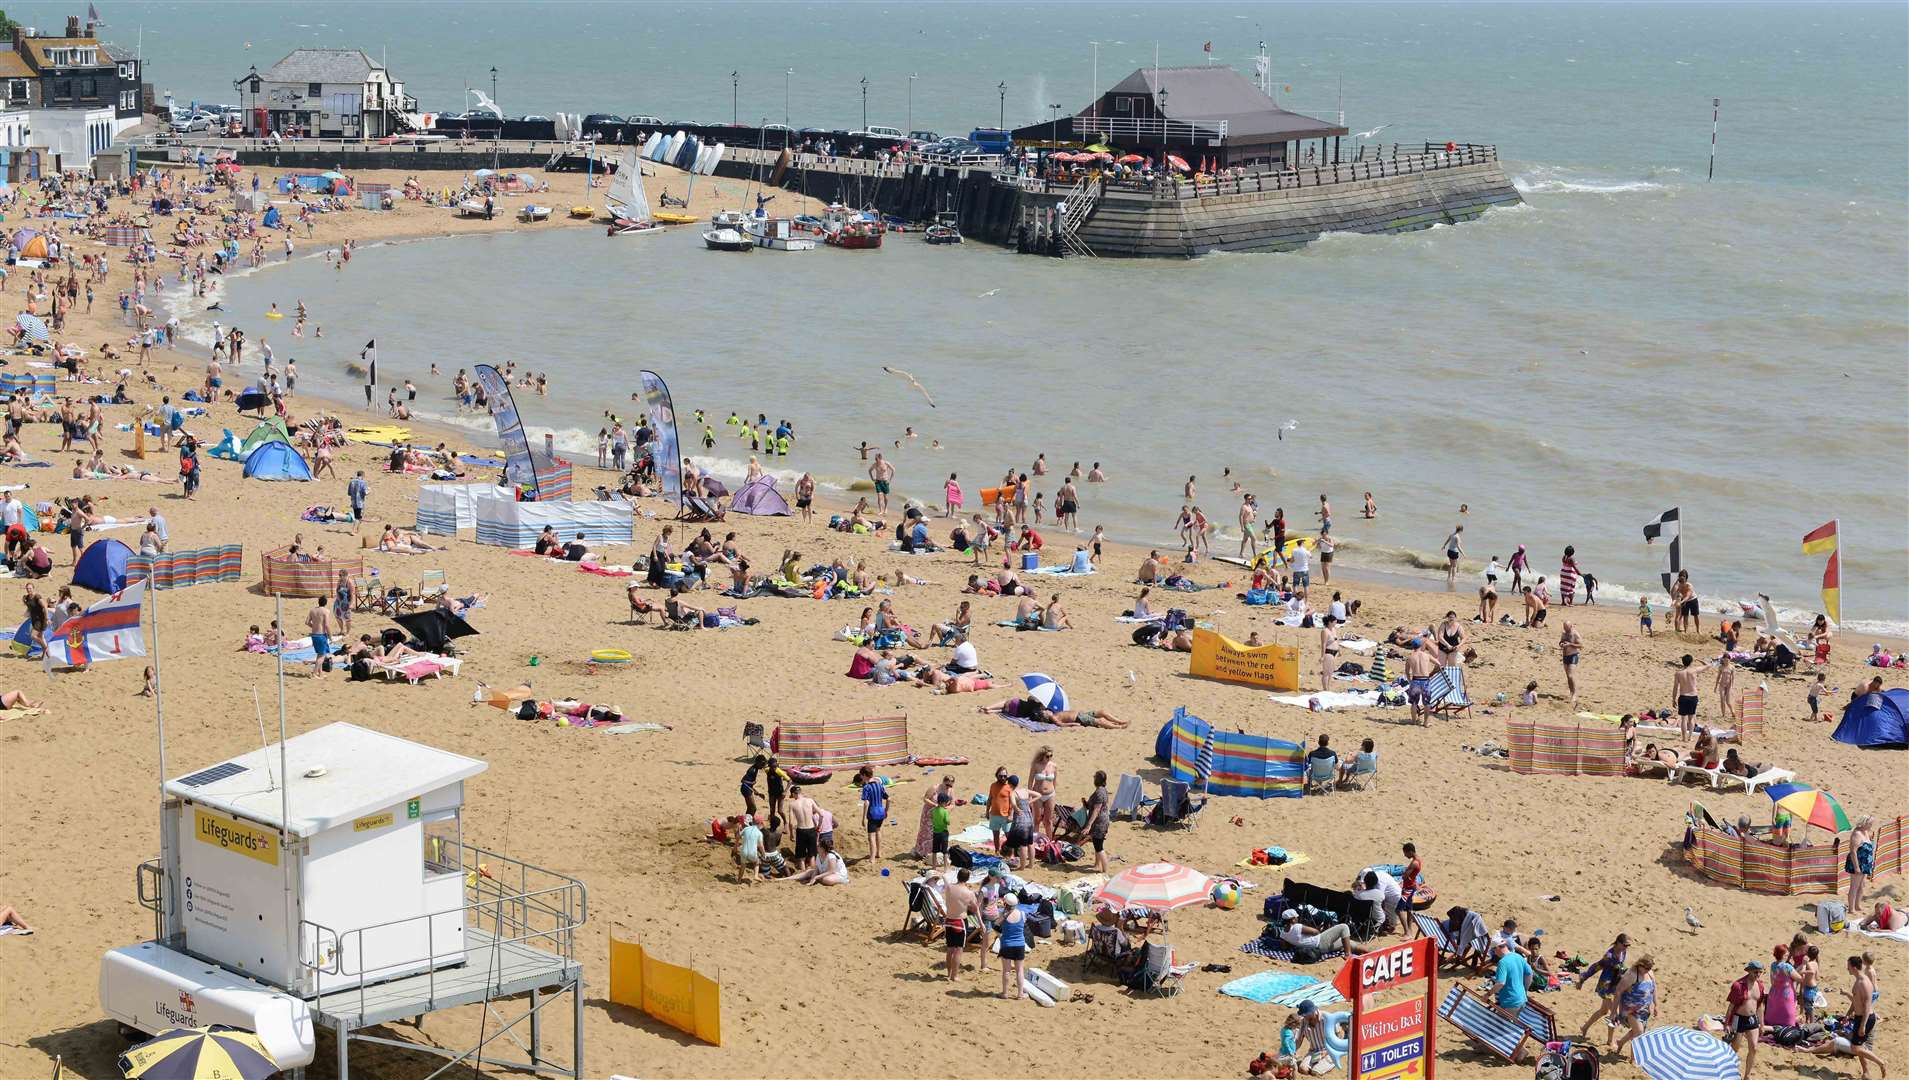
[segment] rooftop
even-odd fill
[[[296,49],[260,75],[267,81],[298,83],[361,83],[366,81],[372,72],[383,70],[383,66],[375,62],[360,49]]]
[[[1248,78],[1230,67],[1211,65],[1138,69],[1107,91],[1109,95],[1145,94],[1153,100],[1155,110],[1170,120],[1199,124],[1226,121],[1228,139],[1250,138],[1281,140],[1313,138],[1346,134],[1348,129],[1330,122],[1284,110],[1263,93]],[[1167,92],[1163,109],[1159,93],[1162,88]]]
[[[51,63],[46,52],[53,49],[98,47],[100,43],[94,37],[33,37],[23,39],[19,44],[19,48],[31,50],[34,65],[41,68],[59,66]],[[109,60],[101,59],[100,63],[109,63]]]
[[[484,762],[339,721],[288,739],[284,744],[293,836],[307,837],[484,772]],[[275,829],[281,828],[280,747],[269,745],[213,766],[199,769],[164,784],[164,792]]]
[[[25,59],[16,52],[8,50],[0,52],[0,78],[31,78],[34,74]]]

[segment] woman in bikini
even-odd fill
[[[1029,789],[1032,799],[1034,819],[1034,830],[1038,835],[1050,837],[1054,835],[1054,820],[1057,786],[1057,774],[1052,748],[1043,745],[1035,755],[1029,769]]]

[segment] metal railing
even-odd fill
[[[1106,191],[1167,199],[1188,200],[1360,182],[1493,163],[1499,159],[1495,146],[1464,143],[1449,151],[1442,149],[1346,162],[1302,164],[1281,169],[1199,179],[1157,178],[1152,182],[1108,179]]]
[[[337,988],[356,991],[358,1015],[366,1013],[367,991],[383,979],[421,973],[426,979],[426,1001],[437,1001],[440,969],[473,953],[468,931],[490,935],[481,947],[488,955],[484,987],[489,995],[514,977],[549,967],[543,960],[514,970],[504,956],[505,946],[527,946],[561,959],[566,967],[574,962],[578,931],[587,919],[587,889],[579,880],[480,848],[452,842],[446,846],[459,852],[455,872],[463,876],[464,903],[457,907],[340,931],[309,920],[300,920],[299,964],[310,980],[304,992],[325,997],[324,976],[355,980],[354,986]],[[420,927],[424,941],[423,953],[410,952],[398,960],[367,966],[364,957],[366,935],[403,936],[393,932],[405,927]],[[455,939],[439,949],[440,921],[458,915]],[[469,987],[469,975],[457,981]]]
[[[614,159],[622,150],[585,141],[553,139],[533,140],[507,140],[452,137],[437,141],[383,143],[376,139],[285,137],[277,141],[255,137],[211,138],[140,136],[119,145],[129,145],[141,150],[165,150],[173,161],[190,163],[203,150],[209,161],[220,151],[236,153],[311,152],[347,154],[371,152],[416,152],[422,154],[468,153],[474,150],[504,153],[545,154],[553,152],[596,153],[600,160]]]
[[[1173,119],[1106,116],[1073,116],[1069,128],[1071,134],[1079,136],[1094,135],[1105,141],[1115,142],[1140,139],[1159,141],[1178,140],[1183,141],[1224,140],[1228,133],[1228,122],[1223,120],[1212,123],[1197,123]]]

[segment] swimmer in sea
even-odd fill
[[[1376,518],[1378,510],[1372,492],[1366,491],[1364,494],[1364,504],[1362,516],[1367,519]]]

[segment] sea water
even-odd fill
[[[316,258],[228,282],[224,316],[300,362],[302,388],[363,401],[344,365],[375,335],[384,382],[418,378],[425,411],[450,416],[447,381],[425,382],[426,369],[509,361],[551,375],[552,396],[518,395],[528,425],[589,458],[606,410],[628,415],[639,367],[663,372],[682,414],[702,407],[720,434],[710,465],[737,474],[748,456],[720,423],[730,410],[794,420],[802,438],[781,468],[845,485],[865,468],[850,448],[866,438],[896,460],[899,490],[935,502],[950,472],[971,493],[1047,454],[1047,500],[1073,462],[1101,462],[1111,482],[1082,488],[1082,523],[1127,540],[1167,543],[1189,473],[1228,553],[1237,503],[1223,469],[1304,532],[1321,492],[1331,495],[1343,560],[1430,574],[1451,526],[1463,522],[1473,560],[1527,545],[1538,572],[1552,574],[1567,543],[1612,603],[1654,589],[1664,549],[1645,547],[1640,528],[1671,505],[1683,510],[1685,563],[1713,602],[1771,592],[1786,609],[1815,608],[1822,560],[1799,553],[1801,534],[1834,517],[1843,524],[1844,613],[1853,628],[1909,633],[1909,241],[1902,226],[1909,192],[1909,14],[1900,6],[1175,7],[1171,28],[1148,6],[1002,8],[976,39],[974,6],[924,5],[878,11],[863,6],[636,8],[651,28],[630,47],[675,46],[634,88],[589,74],[603,45],[580,33],[567,87],[531,52],[547,94],[507,110],[613,107],[716,120],[729,86],[689,85],[728,61],[732,40],[687,40],[684,26],[756,13],[799,42],[830,26],[830,39],[887,47],[805,53],[801,69],[816,80],[917,67],[914,123],[952,129],[989,120],[993,97],[963,86],[1000,67],[1042,80],[1052,101],[1087,99],[1081,36],[1100,37],[1103,89],[1163,47],[1163,62],[1200,62],[1197,36],[1239,64],[1261,19],[1292,107],[1330,113],[1329,75],[1345,75],[1348,126],[1398,125],[1378,139],[1495,141],[1527,203],[1462,225],[1397,236],[1330,235],[1298,254],[1215,255],[1188,262],[1026,259],[980,244],[940,249],[894,234],[881,252],[705,253],[694,229],[633,242],[567,229],[364,248],[342,274]],[[328,336],[302,339],[243,314],[304,299]],[[457,7],[448,55],[497,32],[501,9]],[[793,88],[797,123],[860,123],[840,99]],[[1726,98],[1718,179],[1704,177],[1712,95]],[[913,372],[938,407],[880,368]],[[1381,504],[1377,521],[1357,519],[1365,490]],[[890,101],[870,121],[901,120]],[[742,204],[743,184],[716,180]]]

